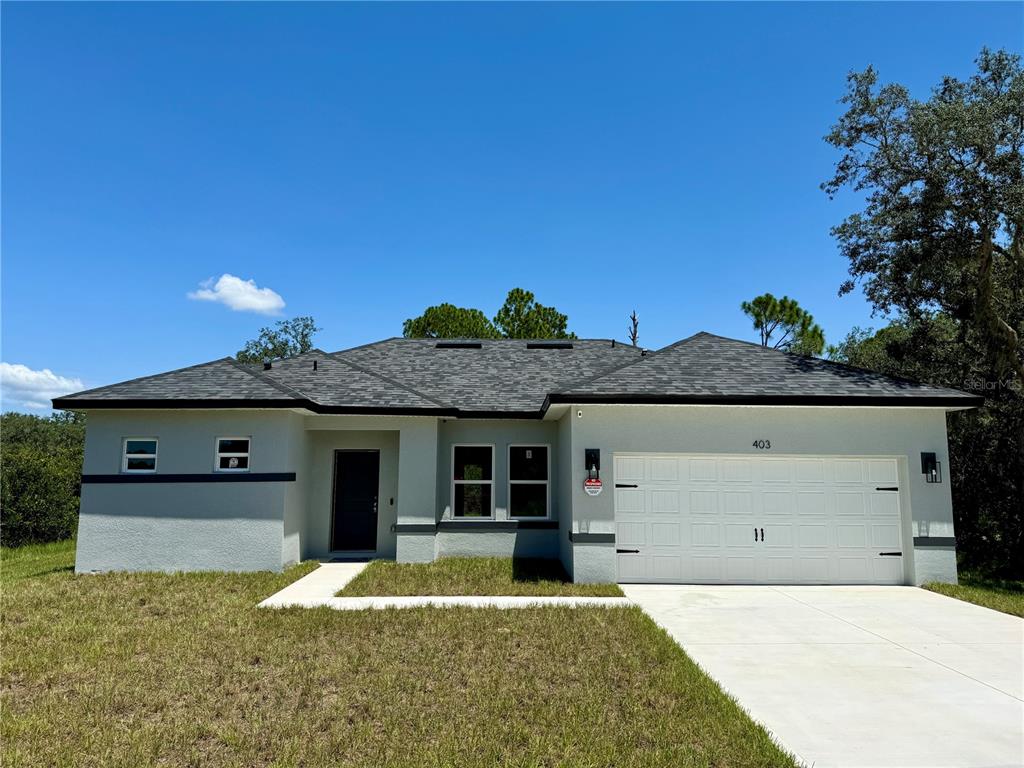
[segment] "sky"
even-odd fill
[[[848,267],[829,231],[861,202],[852,192],[830,200],[820,189],[839,156],[822,138],[840,113],[847,72],[874,65],[883,82],[902,82],[920,99],[945,75],[969,77],[981,47],[1022,49],[1024,3],[651,4],[7,3],[0,6],[1,275],[3,408],[45,413],[53,396],[232,355],[262,327],[297,315],[312,315],[321,327],[316,346],[331,351],[401,334],[403,321],[442,301],[495,313],[512,287],[524,287],[569,316],[569,328],[580,336],[625,339],[629,312],[638,311],[641,346],[654,349],[701,330],[756,341],[739,302],[767,291],[796,298],[837,342],[854,326],[884,326],[860,294],[836,295]]]

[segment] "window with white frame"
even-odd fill
[[[123,438],[122,465],[122,472],[129,473],[156,473],[158,438]]]
[[[494,503],[493,484],[494,445],[454,445],[452,459],[453,474],[452,495],[452,513],[454,518],[489,518],[493,516]]]
[[[508,462],[509,492],[508,508],[510,518],[548,518],[550,505],[549,486],[550,467],[549,462],[549,445],[510,445]]]
[[[216,442],[216,453],[215,470],[226,472],[244,472],[249,471],[250,443],[250,437],[217,437]]]

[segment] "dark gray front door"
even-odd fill
[[[334,490],[331,545],[331,550],[377,550],[377,518],[380,456],[378,450],[340,450],[335,452],[334,477]]]

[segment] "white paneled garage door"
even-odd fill
[[[661,454],[617,454],[613,457],[618,578],[620,582],[832,584],[903,584],[902,533],[896,460],[891,458],[785,457]]]

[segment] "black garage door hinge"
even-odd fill
[[[627,553],[638,554],[640,549],[616,549],[616,553],[622,554]]]
[[[899,491],[898,487],[876,487],[875,491]]]
[[[636,488],[639,486],[636,484],[630,484],[616,483],[615,486],[617,488]]]
[[[880,551],[879,556],[902,556],[902,552],[900,551],[895,551],[893,552],[881,552]]]

